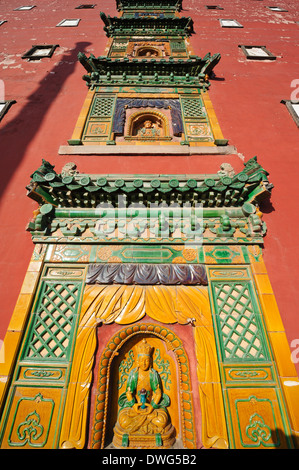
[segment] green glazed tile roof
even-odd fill
[[[104,29],[108,37],[112,36],[134,34],[134,36],[139,34],[144,36],[145,34],[175,36],[179,35],[190,36],[193,32],[193,20],[189,17],[165,17],[161,18],[141,17],[134,17],[130,18],[126,17],[112,17],[101,12],[100,15],[105,25]]]
[[[182,0],[141,0],[143,1],[135,0],[116,0],[117,10],[147,10],[152,11],[157,10],[169,10],[180,11],[182,8]]]
[[[206,207],[234,207],[241,206],[247,202],[255,203],[265,196],[269,195],[272,187],[267,178],[268,173],[259,165],[254,157],[245,164],[244,170],[232,177],[215,175],[200,175],[180,177],[173,176],[139,175],[124,176],[90,175],[77,173],[73,175],[65,175],[56,173],[53,166],[44,160],[41,167],[32,174],[32,178],[28,188],[28,196],[42,204],[49,203],[57,207],[93,207],[106,200],[117,202],[119,195],[125,195],[128,202],[139,202],[147,206],[147,204],[161,201],[177,203],[181,205],[187,202],[192,204],[199,203]]]
[[[103,83],[114,83],[113,79],[118,84],[131,82],[145,82],[146,78],[153,84],[164,83],[174,83],[178,82],[180,85],[196,83],[199,81],[205,81],[207,75],[209,75],[220,60],[221,56],[218,52],[212,55],[208,53],[202,58],[197,56],[187,59],[139,59],[135,58],[130,60],[126,57],[122,59],[112,59],[105,56],[100,56],[97,58],[92,54],[88,57],[83,53],[78,53],[78,59],[88,73],[82,77],[86,82],[88,86]]]

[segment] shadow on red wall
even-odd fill
[[[11,120],[6,124],[4,120],[0,125],[1,144],[2,154],[2,161],[0,177],[0,198],[5,191],[18,166],[24,158],[27,149],[34,137],[38,133],[42,123],[49,109],[57,97],[63,86],[65,81],[74,71],[77,61],[77,56],[79,52],[84,52],[91,43],[87,42],[78,42],[74,49],[64,54],[59,62],[40,81],[36,90],[26,98],[26,103],[20,109],[16,117]],[[38,155],[40,163],[43,156]],[[27,180],[30,175],[26,175]],[[26,89],[23,94],[26,95]],[[17,102],[14,107],[18,106]]]

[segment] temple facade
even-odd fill
[[[67,142],[60,142],[57,158],[40,157],[40,164],[30,172],[26,185],[27,195],[33,206],[33,215],[27,226],[33,252],[4,343],[11,352],[2,364],[0,444],[1,448],[84,449],[289,449],[298,448],[298,380],[288,344],[279,340],[284,328],[263,258],[263,248],[268,226],[262,208],[269,207],[273,186],[270,169],[264,167],[255,155],[243,160],[222,130],[210,92],[217,77],[217,67],[222,58],[219,51],[204,51],[199,57],[191,46],[196,27],[191,16],[184,16],[182,0],[116,0],[117,17],[102,11],[98,17],[106,36],[105,56],[78,50],[82,79],[77,84],[78,89],[87,88]],[[147,160],[147,170],[128,173],[111,163],[109,172],[101,169],[102,156],[109,159],[118,156],[132,168],[130,159]],[[186,172],[171,174],[159,171],[159,161],[165,157],[185,158]],[[204,171],[190,171],[194,154],[204,160]],[[93,159],[95,171],[85,171],[82,158]],[[9,334],[19,330],[17,341],[13,342]],[[214,158],[222,162],[215,172]]]

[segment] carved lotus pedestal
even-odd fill
[[[114,433],[113,444],[116,448],[125,448],[141,449],[170,448],[174,445],[175,441],[175,434],[176,434],[174,426],[170,423],[163,431],[162,433],[157,433],[145,434],[140,432],[130,433],[129,434],[117,423],[114,429]]]

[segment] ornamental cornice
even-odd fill
[[[268,174],[257,162],[256,156],[246,163],[243,171],[231,177],[219,175],[160,176],[154,175],[112,177],[114,176],[81,174],[75,170],[57,174],[52,165],[44,161],[40,168],[33,173],[28,189],[28,195],[40,205],[28,227],[35,242],[51,242],[60,240],[77,243],[83,240],[87,243],[104,242],[119,243],[119,236],[125,243],[133,240],[139,243],[146,241],[181,242],[195,237],[208,243],[261,243],[266,230],[259,207],[260,203],[271,194],[272,187],[267,178]]]
[[[266,197],[270,196],[273,185],[268,182],[268,173],[257,161],[257,157],[254,157],[244,164],[245,168],[238,174],[231,176],[222,176],[221,174],[209,175],[168,176],[150,175],[140,177],[130,175],[119,177],[100,175],[83,174],[75,170],[68,172],[63,171],[59,174],[54,170],[54,166],[44,160],[41,165],[31,176],[31,183],[27,186],[28,196],[41,204],[49,203],[56,207],[64,208],[96,207],[101,200],[101,195],[110,196],[111,201],[121,195],[126,197],[129,203],[136,202],[135,199],[138,194],[138,201],[147,207],[150,202],[159,202],[171,194],[171,200],[181,206],[185,202],[192,204],[199,203],[208,208],[235,207],[241,206],[245,203],[257,204]],[[154,194],[156,201],[151,198]]]
[[[182,7],[182,0],[141,0],[143,1],[135,0],[116,0],[116,4],[118,11],[127,10],[147,10],[151,11],[160,10],[181,11]]]
[[[158,36],[176,36],[178,35],[189,36],[194,33],[193,26],[193,20],[189,17],[161,17],[157,18],[145,17],[134,17],[130,18],[124,17],[111,17],[102,12],[101,11],[100,16],[105,25],[104,27],[107,37],[113,37],[121,35],[139,35],[144,36],[144,34]]]

